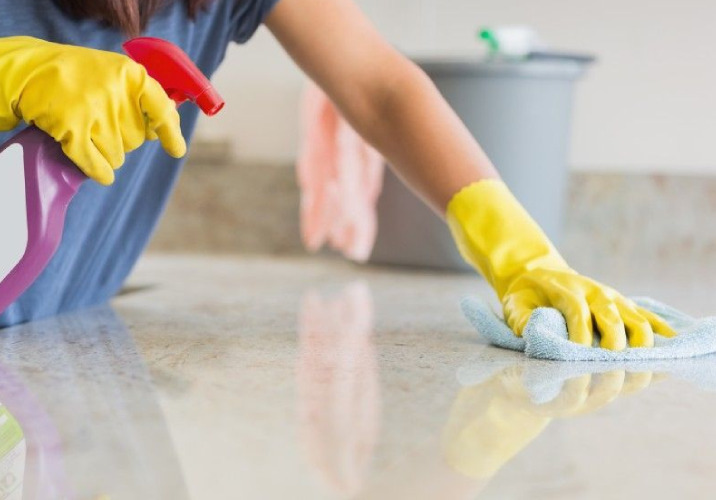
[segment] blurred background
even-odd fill
[[[478,27],[511,24],[525,24],[534,28],[548,44],[556,48],[598,54],[599,62],[578,88],[570,164],[575,170],[682,173],[711,173],[716,162],[713,138],[716,127],[716,35],[711,24],[716,16],[716,3],[705,0],[670,1],[666,0],[616,0],[569,2],[557,0],[356,0],[386,38],[410,56],[474,56],[485,51],[474,36]],[[260,34],[244,47],[233,46],[214,81],[227,99],[227,110],[214,119],[202,121],[199,137],[215,140],[230,139],[237,159],[291,163],[295,158],[298,142],[298,99],[304,78],[265,29]]]
[[[670,1],[666,0],[611,0],[578,2],[511,0],[356,0],[390,42],[414,59],[481,61],[488,51],[475,34],[480,28],[519,24],[533,28],[550,49],[595,55],[597,60],[576,83],[565,161],[570,175],[566,196],[563,247],[586,265],[605,256],[630,261],[636,256],[658,259],[680,255],[706,260],[716,254],[716,236],[708,221],[716,206],[716,182],[712,177],[716,160],[712,137],[716,129],[716,36],[711,25],[716,15],[716,3],[705,0]],[[306,79],[264,28],[245,46],[233,46],[214,81],[228,103],[223,115],[202,122],[187,170],[152,248],[163,251],[268,252],[302,252],[298,214],[299,194],[295,180],[295,165],[300,142],[299,103]],[[265,199],[266,188],[277,194],[270,202]],[[202,222],[213,215],[211,228]]]

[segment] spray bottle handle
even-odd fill
[[[170,98],[176,102],[177,106],[188,100],[194,102],[207,116],[212,116],[218,113],[223,107],[225,103],[206,77],[191,60],[185,52],[173,44],[163,39],[147,37],[138,37],[123,43],[123,48],[129,57],[146,68],[149,75],[159,82],[165,90]]]

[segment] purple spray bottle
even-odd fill
[[[59,143],[38,128],[31,126],[18,134],[0,147],[0,224],[6,234],[0,245],[0,314],[16,300],[40,275],[56,251],[61,241],[67,208],[81,185],[87,178],[63,153]],[[188,100],[198,105],[205,114],[212,116],[222,109],[224,102],[207,79],[182,50],[165,40],[143,37],[128,41],[122,46],[130,58],[144,66],[150,75],[162,85],[167,93],[178,105]]]

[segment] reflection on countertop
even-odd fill
[[[716,414],[716,358],[617,366],[594,363],[555,363],[532,360],[482,344],[461,315],[457,302],[467,292],[492,297],[485,284],[473,276],[354,266],[333,260],[301,258],[151,256],[143,260],[130,281],[131,290],[106,307],[0,331],[0,498],[155,499],[345,499],[602,498],[708,498],[716,485],[710,471],[716,463],[715,430],[709,423]],[[614,276],[626,293],[655,295],[692,314],[703,314],[710,308],[705,286],[710,281],[702,269],[698,286],[681,275]]]
[[[299,434],[309,462],[330,491],[341,497],[353,497],[361,488],[372,459],[379,431],[381,403],[377,359],[373,336],[374,321],[372,296],[368,285],[358,281],[349,284],[328,298],[313,290],[306,292],[303,297],[299,314],[299,350],[296,381]]]
[[[121,320],[108,306],[89,311],[16,327],[0,330],[0,405],[0,462],[0,498],[44,500],[64,499],[187,498],[185,484],[167,428],[145,365],[138,354],[128,331]]]

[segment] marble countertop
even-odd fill
[[[459,312],[458,301],[467,292],[492,296],[487,286],[473,275],[443,274],[358,266],[319,258],[149,256],[140,263],[124,293],[109,306],[0,331],[0,499],[293,499],[656,498],[711,498],[716,487],[716,427],[709,424],[716,418],[716,359],[683,360],[657,373],[638,366],[617,366],[597,374],[589,365],[536,362],[484,345]],[[708,290],[715,273],[703,270],[647,269],[642,266],[597,274],[629,294],[650,294],[698,316],[716,312]]]

